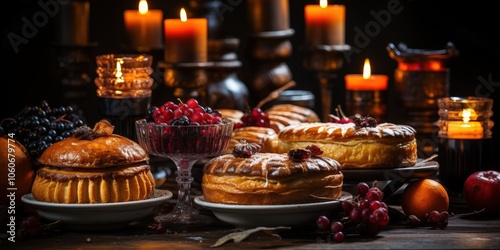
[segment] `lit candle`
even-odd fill
[[[447,135],[449,139],[479,139],[483,138],[483,128],[480,122],[474,121],[470,121],[471,117],[475,115],[475,111],[472,109],[463,109],[462,113],[463,121],[453,121],[448,123]]]
[[[162,48],[162,34],[163,12],[160,10],[149,10],[148,5],[146,0],[140,0],[138,10],[124,10],[124,17],[125,27],[130,40],[131,45],[136,49],[140,51],[148,51],[152,49]]]
[[[166,19],[164,22],[165,44],[165,61],[170,63],[193,62],[207,62],[207,35],[208,23],[206,18],[187,18],[186,12],[183,7],[180,12],[180,19]]]
[[[361,91],[382,91],[387,89],[388,81],[388,76],[384,75],[371,75],[371,69],[370,64],[368,59],[365,59],[363,71],[363,75],[355,74],[349,74],[345,75],[346,90]]]
[[[306,39],[306,44],[310,46],[325,45],[341,45],[345,44],[345,5],[328,5],[327,0],[321,0],[319,5],[305,5]]]

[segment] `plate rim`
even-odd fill
[[[421,166],[413,166],[393,168],[382,168],[360,169],[346,169],[340,170],[344,175],[344,181],[354,181],[364,179],[368,176],[373,177],[386,177],[387,174],[392,174],[404,179],[409,179],[413,178],[417,175],[421,175],[424,174],[429,175],[436,174],[439,170],[440,166],[438,161],[431,160],[426,162]],[[362,176],[363,178],[359,177]]]
[[[91,209],[108,208],[125,207],[145,205],[153,204],[158,202],[165,201],[173,197],[173,193],[171,191],[162,189],[155,189],[153,195],[156,193],[161,193],[160,196],[141,200],[120,202],[102,203],[84,203],[80,204],[74,203],[60,203],[39,201],[35,199],[31,193],[26,194],[21,197],[21,200],[25,203],[35,207],[35,208],[44,210],[49,209]]]
[[[235,211],[239,210],[243,211],[245,210],[260,211],[265,211],[278,210],[283,211],[301,208],[305,209],[308,208],[316,208],[338,204],[343,200],[346,200],[353,197],[349,192],[342,191],[342,196],[335,200],[331,200],[323,201],[308,203],[290,204],[278,205],[248,205],[228,204],[208,202],[203,199],[203,195],[196,196],[194,200],[195,203],[205,208],[210,210],[227,211],[231,210]]]

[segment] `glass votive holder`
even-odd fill
[[[377,91],[379,90],[371,91],[367,90],[363,91],[353,90],[346,90],[346,114],[353,115],[369,116],[375,118],[378,123],[386,122],[387,117],[386,116],[387,107],[384,96],[385,91]]]
[[[152,92],[151,87],[155,81],[149,76],[153,73],[152,64],[153,59],[151,55],[138,54],[105,54],[96,57],[97,68],[96,71],[98,76],[94,81],[97,87],[98,107],[100,114],[110,121],[115,127],[114,133],[136,140],[135,125],[136,120],[145,118],[146,113],[150,106]]]
[[[493,99],[478,97],[445,97],[438,99],[438,110],[439,119],[437,123],[439,130],[438,134],[439,138],[438,160],[440,167],[438,177],[443,184],[450,192],[454,192],[460,194],[463,192],[463,185],[468,176],[474,172],[481,170],[492,169],[492,133],[491,129],[495,123],[490,119],[492,116]]]

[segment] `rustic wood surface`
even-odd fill
[[[280,230],[272,231],[276,235],[262,232],[253,234],[238,243],[230,241],[218,247],[212,247],[220,238],[232,233],[241,231],[232,226],[224,223],[216,219],[214,223],[205,227],[180,230],[166,227],[166,231],[162,234],[152,230],[146,226],[154,223],[153,216],[159,213],[168,212],[175,204],[176,196],[174,175],[169,174],[160,188],[174,191],[174,197],[164,204],[157,207],[152,215],[140,221],[132,223],[126,228],[112,231],[94,232],[80,232],[57,228],[44,233],[36,238],[10,243],[1,238],[0,249],[171,249],[246,249],[500,249],[500,216],[493,218],[485,218],[471,213],[460,203],[454,203],[450,209],[451,215],[448,226],[444,229],[434,229],[428,226],[414,227],[408,224],[399,204],[397,191],[392,194],[387,202],[390,208],[389,214],[391,219],[390,224],[376,236],[362,236],[355,234],[348,234],[343,243],[331,243],[326,241],[323,236],[316,231],[313,220],[310,225],[288,230]],[[192,196],[201,195],[199,179],[199,169],[195,168],[192,172],[196,179],[192,186]],[[209,210],[202,210],[203,213],[213,216]]]
[[[279,231],[275,232],[281,237],[265,234],[255,234],[238,243],[230,242],[216,248],[231,249],[278,249],[282,248],[305,249],[437,249],[500,249],[500,219],[473,219],[457,217],[451,217],[447,229],[432,229],[428,227],[410,227],[406,225],[390,225],[377,236],[369,237],[364,237],[356,235],[348,235],[343,243],[328,243],[314,233],[314,229],[306,228]],[[44,234],[39,238],[8,244],[17,249],[151,249],[194,249],[209,248],[220,238],[230,233],[239,231],[230,226],[219,223],[217,225],[185,231],[169,231],[159,234],[143,229],[131,227],[126,229],[110,232],[101,232],[93,233],[58,230]]]
[[[97,232],[80,232],[57,229],[46,232],[36,238],[5,244],[0,244],[0,248],[11,249],[169,249],[199,249],[203,248],[240,249],[370,249],[500,249],[500,218],[484,218],[473,215],[464,216],[455,214],[450,217],[448,226],[444,229],[434,229],[428,226],[416,227],[409,226],[406,222],[399,206],[390,204],[391,223],[377,236],[362,236],[355,234],[348,234],[344,242],[340,243],[331,243],[326,241],[323,236],[317,233],[312,224],[299,228],[272,231],[275,235],[263,232],[255,233],[238,243],[230,241],[218,247],[211,247],[217,240],[226,235],[240,231],[232,226],[219,221],[205,227],[180,230],[166,228],[166,232],[158,233],[145,227],[154,220],[149,217],[140,222],[133,223],[127,228],[113,231]],[[167,206],[163,206],[155,211],[156,214]],[[211,214],[208,210],[203,212]]]

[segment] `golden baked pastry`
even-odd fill
[[[261,152],[274,152],[275,145],[277,141],[277,133],[273,129],[266,127],[249,126],[245,127],[238,128],[233,130],[231,139],[226,150],[222,153],[225,154],[231,153],[234,146],[243,140],[249,143],[255,143],[261,146]]]
[[[323,156],[329,157],[338,161],[343,169],[391,168],[413,166],[417,160],[417,145],[415,137],[416,133],[415,129],[409,126],[386,123],[379,124],[374,127],[363,127],[357,126],[353,123],[342,124],[326,122],[328,123],[309,123],[297,124],[286,127],[278,133],[278,142],[276,152],[286,152],[294,148],[301,148],[307,145],[312,144],[316,145],[323,150]]]
[[[289,125],[295,124],[316,122],[320,122],[320,119],[316,113],[312,110],[308,108],[296,105],[290,104],[278,104],[271,107],[265,111],[270,121],[270,126],[278,133],[285,127]]]
[[[221,113],[221,117],[229,119],[235,122],[241,122],[241,117],[243,117],[244,113],[242,111],[234,109],[216,109]]]
[[[215,157],[205,164],[202,180],[202,189],[204,199],[209,202],[229,204],[256,205],[297,204],[324,201],[324,198],[331,199],[336,199],[340,197],[343,183],[343,175],[340,171],[340,163],[330,158],[318,156],[310,157],[302,161],[294,161],[290,159],[287,153],[280,154],[274,153],[256,153],[248,157],[236,157],[233,153]]]
[[[150,198],[152,188],[154,192],[154,179],[150,171],[150,166],[144,163],[138,163],[124,166],[112,167],[106,168],[106,170],[93,168],[91,169],[67,167],[57,167],[47,166],[42,168],[37,171],[36,185],[32,191],[33,196],[40,201],[63,203],[103,203],[140,200]]]
[[[148,164],[149,156],[139,144],[125,137],[116,134],[112,134],[113,128],[110,123],[104,120],[97,123],[93,131],[87,127],[79,128],[72,137],[68,137],[49,146],[38,159],[42,167],[37,172],[32,188],[32,193],[35,199],[39,201],[62,203],[101,203],[131,201],[147,199],[153,194],[155,187],[155,181]]]

